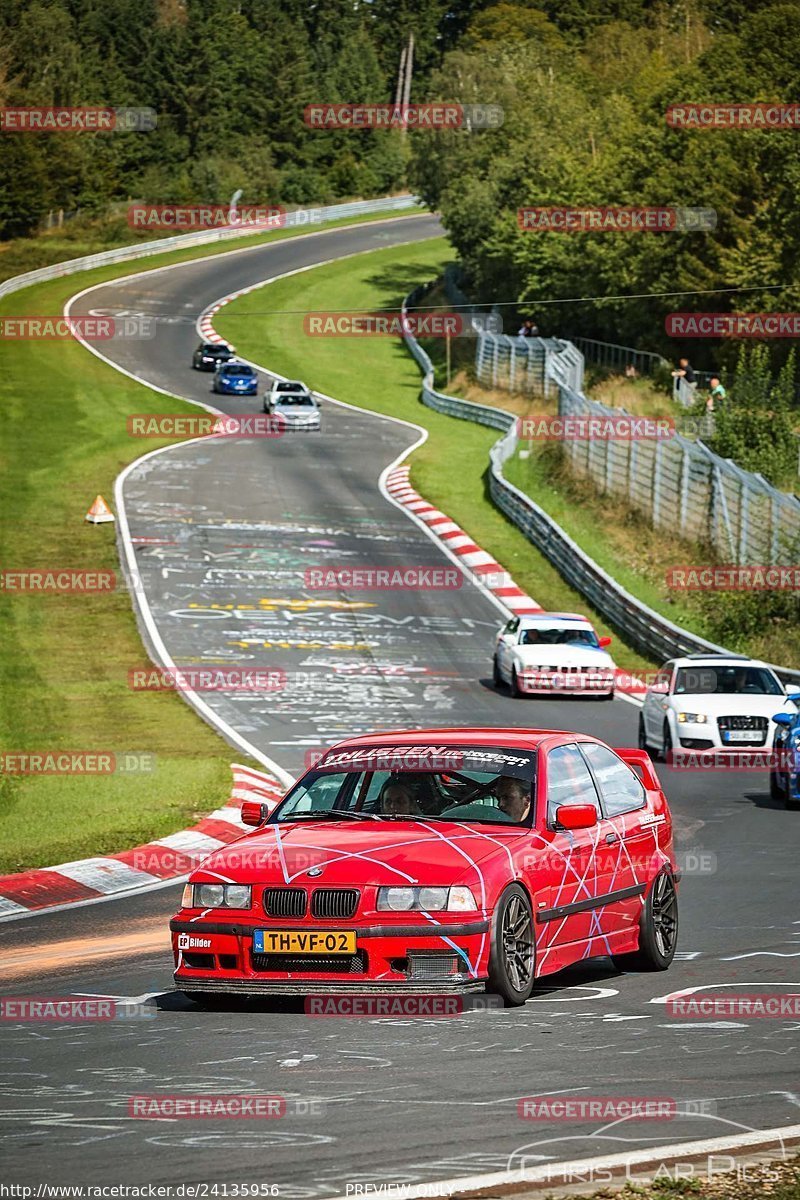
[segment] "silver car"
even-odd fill
[[[307,391],[303,393],[280,395],[271,407],[271,416],[284,424],[286,432],[297,431],[321,431],[321,417],[319,403],[311,393]]]

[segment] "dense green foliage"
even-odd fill
[[[667,126],[666,106],[694,101],[794,101],[800,92],[800,5],[795,0],[763,5],[732,2],[644,4],[636,0],[541,0],[540,8],[506,2],[475,14],[457,48],[447,54],[431,85],[438,95],[503,104],[506,118],[501,129],[473,136],[451,132],[426,141],[417,135],[410,176],[428,203],[439,208],[480,296],[515,303],[534,313],[543,332],[588,335],[658,350],[671,359],[688,350],[696,366],[733,365],[737,349],[712,342],[675,342],[663,329],[669,311],[794,311],[800,307],[800,222],[796,202],[800,173],[800,142],[796,131],[686,130]],[[612,233],[519,231],[517,209],[544,205],[666,205],[715,208],[718,218],[715,232]],[[775,290],[698,295],[693,293],[723,288],[748,289],[776,284]],[[785,360],[787,342],[771,342],[773,367]],[[628,298],[576,304],[580,297],[618,297]]]
[[[245,188],[245,199],[295,204],[328,202],[340,196],[386,194],[404,184],[405,150],[397,132],[320,132],[304,126],[303,107],[317,101],[382,101],[393,97],[401,46],[413,29],[417,39],[415,83],[421,89],[442,41],[446,6],[439,0],[412,5],[400,0],[378,0],[369,6],[350,0],[326,0],[321,4],[284,0],[0,0],[0,103],[7,105],[58,106],[143,106],[157,111],[156,131],[123,133],[10,134],[0,137],[0,237],[28,233],[50,209],[104,211],[112,201],[227,201],[236,189]]]
[[[709,443],[714,451],[724,457],[732,459],[744,469],[758,471],[777,484],[797,473],[798,441],[793,429],[797,414],[791,411],[794,400],[795,358],[793,350],[776,377],[772,375],[767,348],[763,345],[741,347],[728,398],[715,406],[715,432]]]

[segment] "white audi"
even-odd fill
[[[646,693],[639,719],[639,747],[667,757],[674,750],[704,751],[750,749],[771,750],[776,726],[770,721],[777,710],[796,713],[800,694],[793,689],[789,694],[775,673],[766,663],[743,656],[714,654],[695,654],[671,660],[664,664]]]
[[[583,615],[543,612],[510,619],[497,635],[493,664],[493,677],[496,688],[507,684],[515,698],[525,695],[582,694],[613,698],[616,667],[606,648],[611,642],[610,637],[599,637],[590,622]]]

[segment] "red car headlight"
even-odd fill
[[[378,889],[377,907],[378,911],[477,911],[477,906],[469,887],[452,887],[424,886],[420,887],[402,886],[400,887],[383,887]]]
[[[184,889],[182,899],[182,907],[209,909],[214,908],[249,909],[252,905],[252,888],[248,885],[226,884],[212,884],[200,883],[195,885],[187,884]]]

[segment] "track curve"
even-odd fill
[[[548,981],[523,1010],[476,1012],[451,1021],[313,1020],[288,1000],[232,1013],[201,1013],[172,996],[165,921],[176,900],[172,889],[0,928],[12,992],[154,996],[155,1020],[48,1028],[5,1023],[4,1036],[14,1065],[6,1083],[7,1112],[0,1122],[9,1180],[64,1182],[262,1182],[279,1185],[284,1198],[339,1195],[353,1182],[428,1182],[533,1163],[787,1124],[797,1118],[792,1067],[798,1028],[790,1021],[670,1022],[662,1001],[666,993],[690,987],[797,991],[800,923],[793,921],[799,822],[769,800],[763,775],[701,776],[661,770],[675,816],[680,850],[708,856],[684,877],[681,954],[667,976],[620,975],[601,962]],[[590,731],[617,745],[635,741],[636,710],[628,704],[562,701],[521,704],[493,691],[487,678],[491,639],[500,615],[489,597],[476,590],[370,595],[373,608],[320,607],[301,585],[306,568],[330,563],[442,566],[441,550],[377,491],[377,476],[417,439],[415,431],[357,410],[330,405],[322,437],[177,446],[129,472],[124,492],[133,534],[160,542],[140,542],[137,557],[161,635],[174,658],[281,666],[290,683],[269,702],[248,696],[215,700],[226,723],[295,774],[309,750],[346,734],[388,725],[532,723]],[[109,309],[157,315],[157,337],[150,343],[116,343],[111,352],[121,368],[171,393],[226,408],[188,364],[198,315],[220,296],[272,276],[334,257],[440,234],[434,217],[412,217],[301,238],[133,276],[81,293],[73,312]],[[128,1119],[129,1094],[243,1091],[323,1101],[319,1117],[296,1113],[266,1128],[215,1122],[159,1124]],[[538,1126],[517,1119],[517,1098],[545,1093],[658,1095],[705,1104],[705,1110],[663,1124]],[[248,411],[238,400],[227,411]]]

